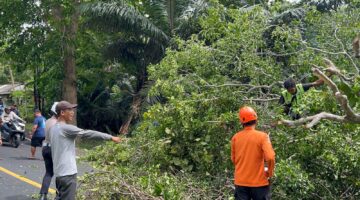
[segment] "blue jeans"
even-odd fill
[[[0,131],[5,131],[9,133],[9,135],[12,131],[8,125],[6,124],[8,123],[3,123],[0,129],[2,130]]]

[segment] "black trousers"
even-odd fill
[[[270,186],[255,187],[237,186],[236,184],[235,189],[235,193],[234,195],[236,200],[269,200],[271,199],[270,194]]]
[[[40,194],[47,194],[51,183],[51,180],[54,174],[53,169],[53,165],[51,152],[51,148],[48,146],[44,146],[42,149],[42,155],[45,163],[45,167],[46,171],[44,176],[43,178]]]
[[[70,175],[66,176],[56,177],[56,184],[57,192],[55,200],[75,200],[76,195],[77,179],[77,174],[73,174],[75,175]]]

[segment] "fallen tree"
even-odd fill
[[[337,85],[332,81],[330,77],[323,72],[319,67],[314,65],[312,70],[313,74],[323,81],[331,90],[341,108],[345,115],[338,115],[326,112],[322,112],[315,115],[311,116],[304,117],[294,121],[290,120],[286,120],[284,119],[278,122],[278,124],[282,124],[290,126],[294,126],[305,125],[306,128],[311,128],[322,120],[325,119],[345,123],[360,123],[360,114],[355,112],[353,108],[350,106],[347,95],[341,93]],[[324,58],[324,62],[327,67],[324,72],[329,72],[340,77],[341,80],[347,84],[352,81],[355,77],[350,78],[341,73],[339,69],[335,66],[331,60]],[[355,44],[357,43],[352,43]]]

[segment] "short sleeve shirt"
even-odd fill
[[[35,132],[33,137],[45,137],[45,125],[46,119],[42,116],[37,116],[35,119],[33,124],[38,126],[37,127],[37,128]]]

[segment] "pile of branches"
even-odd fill
[[[164,198],[160,197],[155,197],[145,192],[137,186],[132,184],[127,181],[131,177],[125,177],[125,175],[111,171],[99,171],[84,175],[79,180],[79,190],[78,194],[77,199],[109,199],[114,200],[127,199],[150,200],[160,200]]]

